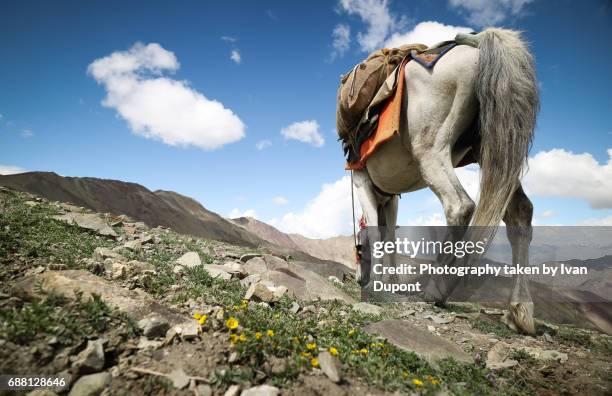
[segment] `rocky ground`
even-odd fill
[[[161,394],[222,395],[465,394],[611,394],[610,337],[601,333],[540,322],[536,337],[517,335],[499,321],[502,311],[457,303],[441,309],[425,303],[393,303],[378,305],[358,302],[358,287],[349,278],[343,282],[303,263],[224,243],[185,236],[160,227],[152,229],[127,217],[93,213],[65,203],[52,202],[0,187],[0,374],[61,375],[68,379],[67,389],[40,391],[36,394],[104,395]]]

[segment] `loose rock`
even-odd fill
[[[264,384],[247,389],[241,392],[240,396],[277,396],[280,392],[279,388],[269,385]]]
[[[78,379],[72,388],[68,395],[69,396],[98,396],[111,384],[112,378],[110,374],[106,372],[94,374],[84,376]]]
[[[153,339],[159,337],[163,337],[166,333],[170,327],[169,323],[165,320],[161,318],[157,317],[150,317],[140,320],[137,324],[139,329],[142,331],[143,335],[149,339]]]
[[[201,264],[201,260],[197,252],[187,252],[176,261],[177,264],[184,267],[191,268],[202,265]]]
[[[85,374],[99,372],[104,367],[105,359],[103,344],[102,340],[97,340],[93,341],[88,341],[86,348],[79,354],[73,364],[78,373]]]
[[[180,390],[185,388],[189,385],[190,381],[190,377],[186,375],[186,373],[181,369],[175,369],[167,375],[167,377],[172,383],[175,388]]]
[[[341,378],[340,365],[338,359],[332,355],[327,351],[323,351],[318,356],[318,361],[321,369],[330,380],[336,383],[340,382]]]
[[[257,257],[261,257],[263,255],[256,253],[248,253],[240,256],[240,261],[245,262],[245,263],[252,259]]]

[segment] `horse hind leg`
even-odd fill
[[[366,259],[361,259],[357,266],[356,275],[356,279],[361,286],[366,286],[370,281],[370,276],[371,266],[374,259],[369,248],[376,241],[382,239],[378,231],[379,219],[379,204],[373,184],[366,170],[353,171],[353,182],[357,195],[358,200],[361,206],[368,228],[367,237],[370,239],[364,243],[362,254],[367,255]],[[358,242],[362,245],[362,240]]]
[[[507,235],[511,245],[512,251],[512,262],[513,266],[529,266],[529,247],[532,237],[532,227],[531,223],[533,214],[533,206],[531,202],[524,192],[520,185],[510,200],[503,219],[506,224]],[[509,312],[503,319],[508,326],[516,330],[529,334],[535,333],[535,327],[533,315],[534,309],[534,305],[529,291],[527,278],[520,274],[515,276],[515,280],[509,300]]]

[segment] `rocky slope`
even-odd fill
[[[593,331],[539,322],[537,336],[519,336],[499,323],[501,311],[463,303],[440,308],[424,303],[388,303],[376,305],[356,301],[359,295],[355,284],[329,281],[307,262],[288,260],[248,247],[178,234],[164,227],[151,228],[128,217],[101,214],[0,187],[0,369],[1,373],[59,375],[66,380],[65,386],[46,395],[67,393],[72,396],[98,394],[252,395],[445,394],[477,395],[566,394],[609,394],[612,389],[610,375],[610,337]]]
[[[105,212],[117,215],[126,215],[151,227],[162,226],[170,228],[180,233],[222,241],[243,246],[263,248],[272,253],[291,256],[328,269],[340,277],[349,269],[332,262],[326,257],[312,256],[300,249],[287,245],[274,243],[263,238],[205,208],[193,199],[171,191],[151,191],[139,184],[113,180],[95,178],[65,177],[49,172],[29,172],[20,174],[0,176],[0,186],[5,186],[17,190],[32,193],[50,200],[71,203],[98,212]]]
[[[343,264],[351,268],[355,268],[355,261],[353,236],[340,236],[324,239],[318,239],[308,238],[298,234],[287,234],[280,231],[272,226],[253,218],[247,217],[242,217],[231,220],[257,236],[273,244],[301,251],[318,258],[338,262]]]

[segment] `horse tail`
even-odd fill
[[[497,226],[502,219],[513,194],[518,187],[525,167],[533,137],[537,113],[539,109],[539,96],[533,58],[519,32],[503,29],[491,28],[477,35],[479,52],[478,73],[475,89],[480,106],[479,113],[479,125],[481,138],[479,160],[481,170],[480,185],[480,196],[471,224],[478,226]]]

